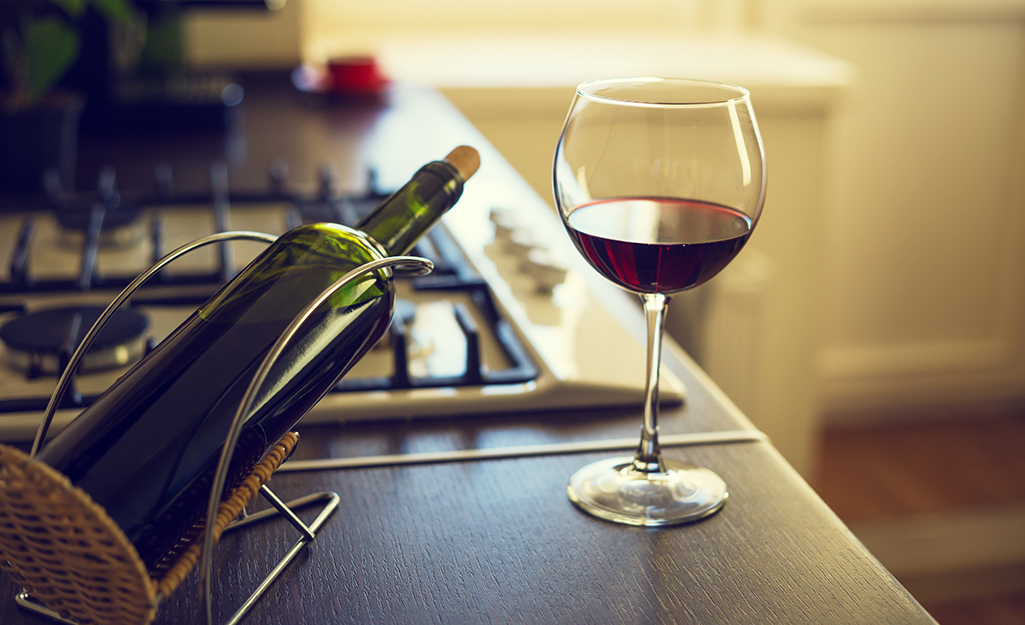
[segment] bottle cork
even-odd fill
[[[455,168],[464,182],[473,176],[478,169],[480,164],[480,156],[476,149],[469,146],[462,145],[453,150],[443,159]]]

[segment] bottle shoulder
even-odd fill
[[[354,268],[385,257],[381,246],[363,232],[343,225],[330,223],[316,223],[300,226],[282,235],[231,282],[209,300],[199,311],[200,316],[209,320],[239,321],[245,318],[279,317],[293,314]],[[329,300],[330,308],[346,308],[379,295],[389,289],[390,277],[378,274],[365,276],[355,284],[339,289]]]
[[[326,256],[334,256],[341,259],[365,258],[364,263],[387,256],[386,250],[366,232],[341,224],[329,222],[318,222],[299,226],[281,235],[272,247],[288,245],[287,249],[277,251],[314,264],[322,260]]]

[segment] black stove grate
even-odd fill
[[[0,282],[0,313],[26,312],[33,296],[41,294],[70,294],[94,291],[121,291],[136,275],[100,275],[96,266],[106,222],[124,226],[151,214],[147,231],[155,262],[169,251],[164,242],[164,223],[159,211],[166,206],[213,212],[217,231],[227,231],[231,213],[274,202],[288,206],[285,222],[288,228],[322,220],[352,225],[378,205],[388,194],[378,191],[371,175],[368,193],[355,196],[336,196],[328,170],[322,168],[319,192],[308,195],[291,194],[283,185],[282,164],[272,166],[270,187],[267,191],[229,193],[226,168],[219,165],[212,168],[210,194],[176,194],[172,188],[170,171],[162,168],[155,173],[156,190],[145,197],[127,197],[117,191],[113,171],[102,172],[97,194],[69,196],[51,192],[51,207],[61,223],[83,231],[77,275],[65,278],[41,278],[33,275],[31,252],[39,210],[25,214],[16,245],[9,258],[10,279]],[[427,276],[399,278],[411,281],[412,289],[465,294],[490,329],[510,367],[492,371],[481,363],[480,333],[473,316],[460,301],[454,304],[456,319],[467,343],[465,372],[459,376],[419,377],[409,372],[405,323],[396,315],[389,334],[394,373],[390,377],[341,379],[336,392],[452,387],[523,383],[535,379],[540,372],[512,327],[497,307],[488,285],[464,257],[461,248],[443,224],[436,225],[410,253],[430,259],[436,268]],[[235,266],[227,245],[222,243],[213,271],[161,273],[131,298],[134,306],[199,306],[241,268]],[[0,413],[45,411],[49,397],[0,398]],[[82,408],[97,398],[72,389],[65,396],[62,408]],[[68,346],[60,356],[64,364],[77,344]],[[164,289],[169,286],[198,288]]]

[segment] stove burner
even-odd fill
[[[138,206],[129,206],[122,203],[121,195],[117,187],[116,174],[113,168],[107,167],[100,171],[96,198],[60,206],[56,209],[56,216],[65,234],[88,240],[93,239],[97,245],[105,247],[131,247],[142,241],[147,233],[141,219],[141,211]]]
[[[0,338],[7,347],[8,363],[13,369],[23,372],[29,377],[60,374],[89,329],[101,315],[105,308],[97,306],[76,306],[35,311],[7,322],[0,329]],[[85,373],[115,368],[126,365],[140,358],[145,349],[144,334],[150,324],[146,316],[136,311],[121,309],[116,312],[102,329],[79,366],[79,372]]]

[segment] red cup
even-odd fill
[[[375,58],[368,56],[355,56],[328,60],[327,69],[333,91],[343,93],[378,93],[388,82],[381,73]]]

